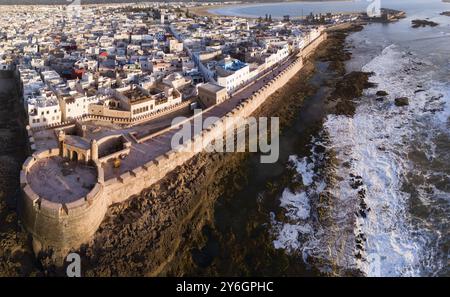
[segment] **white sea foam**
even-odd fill
[[[341,167],[338,171],[344,182],[349,180],[349,173],[361,175],[366,191],[365,201],[371,210],[366,218],[357,217],[358,229],[354,232],[362,232],[367,235],[366,255],[376,255],[380,262],[359,261],[359,266],[369,275],[379,274],[383,276],[406,275],[417,275],[422,273],[424,258],[431,257],[434,252],[426,249],[429,235],[425,232],[415,232],[408,209],[408,201],[410,194],[402,189],[405,175],[412,170],[414,165],[408,158],[408,147],[418,131],[430,124],[429,118],[437,114],[444,119],[442,113],[445,109],[445,95],[434,88],[425,70],[428,65],[416,62],[410,54],[402,53],[396,46],[390,46],[364,67],[363,71],[374,72],[375,76],[370,80],[378,84],[378,89],[387,91],[390,95],[389,102],[381,103],[374,100],[375,89],[368,90],[363,102],[358,106],[354,117],[338,116],[329,116],[324,126],[330,136],[331,144],[330,148],[337,152],[338,157],[341,161],[352,160],[350,168]],[[410,98],[410,105],[406,107],[395,107],[392,99],[405,96]],[[338,191],[341,198],[354,195],[351,190],[340,187]],[[415,93],[419,86],[426,91]]]
[[[284,249],[290,253],[300,253],[307,264],[309,256],[313,255],[317,258],[324,257],[320,248],[324,246],[316,236],[324,233],[320,226],[312,226],[311,209],[311,200],[324,191],[327,186],[325,182],[315,169],[315,165],[323,160],[323,154],[314,153],[314,145],[311,150],[311,156],[302,158],[294,155],[289,157],[289,162],[291,167],[296,169],[298,174],[297,178],[302,181],[303,189],[293,193],[290,189],[286,188],[283,192],[280,198],[280,206],[285,210],[285,214],[290,222],[280,222],[275,219],[275,215],[271,213],[271,223],[275,237],[273,244],[276,249]],[[313,139],[315,145],[322,145],[321,143]]]
[[[299,219],[303,220],[308,218],[310,215],[310,210],[309,199],[306,192],[301,192],[297,194],[292,193],[289,189],[285,189],[280,200],[280,206],[286,209],[287,213],[286,215],[292,219]]]
[[[284,249],[288,251],[288,252],[292,252],[297,251],[301,249],[302,245],[301,237],[312,233],[312,229],[309,224],[300,225],[298,224],[288,224],[290,223],[283,224],[276,222],[274,218],[274,214],[272,212],[271,216],[272,216],[271,222],[275,229],[278,235],[277,237],[273,242],[275,249]]]
[[[309,186],[313,183],[314,171],[314,164],[312,163],[308,163],[307,159],[306,157],[302,159],[298,160],[297,156],[290,156],[289,159],[290,162],[293,163],[298,173],[301,175],[302,181],[305,186]]]
[[[272,220],[276,236],[274,246],[292,252],[302,252],[306,262],[309,255],[326,258],[346,268],[357,268],[372,276],[420,275],[438,270],[440,265],[446,265],[436,261],[436,248],[432,242],[439,236],[439,231],[427,230],[426,226],[413,225],[409,208],[410,193],[403,188],[408,173],[416,171],[415,164],[408,158],[412,141],[419,139],[426,159],[433,160],[436,154],[432,139],[438,133],[448,133],[450,111],[449,86],[432,81],[429,63],[415,60],[413,54],[403,52],[395,46],[390,46],[364,67],[362,71],[375,72],[370,81],[378,84],[378,88],[367,90],[357,107],[354,117],[330,115],[324,124],[324,130],[329,137],[329,143],[320,143],[336,153],[339,164],[336,170],[338,178],[334,186],[328,188],[325,182],[315,170],[320,158],[312,152],[310,159],[291,156],[290,161],[301,177],[306,189],[298,194],[285,189],[279,201],[291,222],[283,223]],[[330,211],[336,228],[332,230],[313,225],[311,221],[311,202],[326,189],[334,198],[333,207]],[[364,200],[369,210],[365,216],[357,215],[360,200],[358,195],[360,190],[365,190]],[[365,233],[366,240],[362,251],[355,250],[354,238]],[[408,97],[411,103],[406,107],[395,107],[394,98]],[[376,90],[386,90],[390,95],[382,102],[377,101]],[[419,199],[429,203],[426,190],[419,189]],[[356,176],[361,177],[363,185],[352,187],[352,179]],[[440,196],[449,197],[448,193],[435,190]],[[334,245],[326,247],[330,240],[335,240]],[[354,257],[361,252],[363,257]]]

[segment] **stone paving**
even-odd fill
[[[41,197],[53,202],[67,203],[75,201],[89,193],[95,184],[97,179],[96,169],[88,166],[73,162],[66,162],[60,157],[52,157],[37,161],[32,167],[27,177],[30,185],[35,192]]]

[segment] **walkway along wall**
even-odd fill
[[[143,190],[153,185],[173,170],[195,156],[196,151],[188,148],[193,145],[204,148],[215,139],[223,137],[223,126],[228,125],[226,129],[233,128],[239,123],[235,122],[240,118],[249,116],[271,95],[290,80],[303,66],[303,57],[301,56],[254,94],[220,119],[221,125],[213,124],[191,140],[184,144],[184,149],[172,150],[141,166],[112,179],[104,180],[104,173],[99,163],[97,164],[98,182],[88,195],[74,202],[65,204],[50,202],[44,197],[40,197],[32,190],[27,181],[27,174],[35,162],[40,159],[58,155],[59,149],[54,149],[34,153],[24,164],[21,173],[21,185],[23,193],[23,199],[21,209],[23,223],[28,231],[32,234],[36,247],[51,247],[64,253],[72,248],[76,248],[90,239],[97,229],[104,217],[108,206],[114,203],[120,203],[134,195],[138,195]],[[325,32],[308,46],[307,54],[311,53],[326,37]]]

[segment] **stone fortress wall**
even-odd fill
[[[238,120],[249,116],[271,95],[290,80],[303,66],[304,59],[309,56],[320,43],[327,38],[326,31],[304,49],[289,66],[246,100],[241,103],[224,117],[204,130],[178,149],[170,151],[139,167],[125,173],[116,178],[104,180],[104,173],[99,161],[96,162],[97,172],[97,182],[91,191],[84,197],[74,202],[68,203],[54,203],[36,194],[31,188],[26,179],[30,169],[38,160],[59,155],[59,148],[36,152],[26,160],[23,166],[20,177],[23,198],[21,208],[21,215],[25,228],[32,234],[35,249],[50,247],[64,255],[72,248],[76,248],[90,239],[93,235],[102,221],[109,205],[122,202],[156,183],[170,172],[196,155],[197,150],[189,149],[193,146],[204,148],[213,141],[224,136],[224,130],[235,129],[238,124]]]
[[[59,156],[60,152],[59,148],[55,148],[36,152],[24,162],[20,175],[20,183],[23,194],[23,198],[19,204],[21,218],[24,226],[33,236],[33,245],[35,249],[39,250],[43,247],[52,247],[57,250],[64,251],[71,247],[76,247],[88,239],[94,234],[104,217],[108,206],[108,202],[104,195],[103,183],[102,179],[103,175],[103,170],[98,162],[97,165],[97,182],[87,195],[73,202],[67,203],[57,203],[50,201],[34,192],[27,179],[27,175],[34,164],[40,160],[53,157]]]

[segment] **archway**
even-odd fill
[[[75,151],[73,151],[72,154],[72,161],[78,161],[78,153]]]

